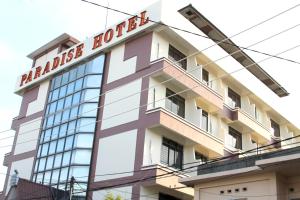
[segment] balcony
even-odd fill
[[[224,117],[225,117],[230,125],[235,127],[243,131],[244,132],[250,132],[254,137],[258,139],[259,143],[266,143],[270,142],[271,138],[271,133],[270,129],[263,124],[256,120],[252,115],[248,113],[244,110],[240,108],[232,108],[224,104],[224,108],[222,112],[223,116]]]
[[[218,110],[223,109],[223,97],[216,91],[211,88],[209,84],[203,82],[190,73],[189,73],[181,67],[174,64],[166,58],[162,58],[152,62],[152,67],[154,67],[158,72],[152,76],[160,80],[160,82],[166,81],[171,78],[175,78],[170,81],[167,81],[183,90],[189,89],[189,94],[197,99],[198,103],[203,107],[210,112],[214,112]]]
[[[179,183],[179,179],[189,177],[189,176],[183,173],[168,167],[158,164],[154,164],[156,165],[144,166],[141,170],[147,171],[147,174],[151,174],[151,176],[159,176],[154,179],[146,180],[148,181],[143,182],[143,187],[148,187],[155,188],[156,191],[161,192],[170,193],[175,196],[182,197],[186,197],[183,199],[190,199],[192,200],[194,195],[194,189],[191,187],[186,187],[186,185]],[[166,174],[166,176],[162,175]]]
[[[210,152],[210,156],[213,157],[221,156],[224,154],[223,147],[223,141],[220,139],[202,129],[173,113],[163,108],[156,108],[147,111],[146,113],[149,123],[151,120],[151,127],[160,128],[159,132],[169,131],[185,138],[199,146],[201,148],[203,148]]]

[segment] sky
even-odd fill
[[[68,33],[81,41],[99,32],[105,28],[107,10],[78,0],[12,0],[2,2],[0,9],[0,89],[1,93],[0,104],[0,131],[10,129],[12,119],[18,115],[21,101],[21,97],[13,93],[17,76],[31,68],[32,61],[26,56],[33,51],[63,33]],[[190,3],[195,7],[224,33],[230,36],[299,3],[299,0],[291,0],[287,1],[279,0],[274,1],[268,0],[263,1],[259,0],[246,1],[234,0],[223,1],[219,0],[181,0],[179,4],[186,5]],[[237,74],[240,81],[259,95],[288,119],[300,128],[299,109],[298,105],[300,98],[300,92],[299,88],[300,82],[299,74],[300,70],[300,65],[274,58],[260,64],[263,68],[291,93],[288,97],[279,98],[270,92],[263,89],[249,75],[245,69]],[[246,46],[300,23],[300,6],[291,11],[250,31],[244,33],[232,39],[237,45]],[[300,26],[294,29],[250,48],[272,54],[274,54],[300,44]],[[112,0],[93,0],[94,2],[130,13],[135,13],[140,10],[157,1],[155,0],[128,0],[124,1]],[[0,133],[0,192],[5,178],[6,168],[2,166],[4,154],[10,151],[13,138],[2,139],[14,135],[14,131]],[[128,16],[108,10],[107,26],[115,24]],[[300,47],[280,56],[300,62]],[[256,62],[267,57],[251,52],[247,52]],[[186,24],[174,21],[172,25],[183,29],[187,28]],[[189,37],[201,46],[198,36],[182,34]],[[174,0],[163,0],[173,4]]]

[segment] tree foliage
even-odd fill
[[[122,200],[122,197],[119,195],[118,194],[115,198],[114,195],[110,192],[106,194],[104,200]]]

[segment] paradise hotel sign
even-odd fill
[[[62,70],[67,68],[83,59],[91,56],[101,52],[106,48],[110,47],[119,43],[141,31],[152,26],[156,24],[151,21],[159,21],[160,15],[160,5],[155,4],[150,7],[136,15],[116,25],[115,25],[96,35],[58,54],[52,58],[50,58],[42,64],[38,66],[33,68],[27,72],[18,77],[16,88],[15,92],[20,94],[23,89],[43,80],[48,77]]]

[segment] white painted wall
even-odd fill
[[[28,179],[29,180],[31,176],[32,169],[34,160],[34,157],[30,157],[32,158],[29,158],[13,162],[12,163],[11,168],[9,174],[10,175],[8,179],[8,184],[10,183],[11,175],[15,174],[14,173],[14,170],[17,170],[19,174],[19,177],[24,179]],[[8,185],[6,191],[6,195],[11,187]]]
[[[45,105],[47,97],[49,85],[50,85],[50,81],[48,80],[45,81],[41,83],[39,88],[38,95],[37,99],[34,101],[29,103],[27,111],[26,116],[28,116],[30,115],[38,112],[44,110]]]
[[[199,128],[201,127],[201,121],[202,111],[201,109],[197,109],[197,106],[194,98],[192,99],[186,99],[185,102],[185,116],[186,120],[193,124]]]
[[[99,147],[98,151],[97,158],[96,172],[95,181],[100,181],[110,179],[123,177],[133,175],[132,172],[121,174],[116,174],[104,176],[97,176],[97,174],[108,174],[120,172],[134,171],[134,166],[136,150],[136,144],[137,130],[133,130],[125,132],[119,134],[99,139]]]
[[[44,64],[48,61],[52,59],[56,56],[58,52],[58,48],[57,48],[53,49],[53,50],[38,58],[36,60],[34,67],[40,66],[44,66]]]
[[[105,199],[105,196],[110,193],[114,195],[115,199],[119,194],[122,198],[120,199],[124,200],[127,199],[131,199],[132,193],[132,188],[131,186],[127,186],[125,187],[115,188],[103,190],[94,191],[93,194],[93,199],[97,200],[101,200]]]
[[[147,108],[148,110],[151,109],[159,107],[165,107],[165,99],[164,99],[166,96],[166,88],[164,85],[160,84],[160,82],[155,79],[150,77],[149,82],[149,87],[150,89],[148,91],[148,103]]]
[[[139,115],[140,95],[142,79],[139,79],[134,81],[115,89],[111,92],[108,92],[105,96],[105,104],[103,112],[102,130],[123,124],[133,121],[138,119]]]
[[[150,62],[151,61],[164,57],[167,58],[168,56],[169,43],[168,40],[159,33],[157,32],[153,32],[152,43]]]
[[[35,119],[27,122],[20,125],[19,131],[16,142],[17,143],[14,151],[14,155],[30,151],[35,150],[37,145],[38,140],[40,131],[40,127],[42,122],[42,117]]]
[[[123,44],[115,46],[116,47],[112,48],[111,53],[109,68],[108,77],[107,82],[109,83],[119,79],[127,76],[131,74],[135,73],[136,69],[136,61],[137,57],[136,56],[124,61],[124,55],[125,45],[123,42]]]
[[[162,143],[162,137],[161,135],[157,133],[152,131],[153,130],[146,129],[145,134],[144,150],[143,163],[144,166],[155,164],[159,164],[160,162],[160,155]]]

